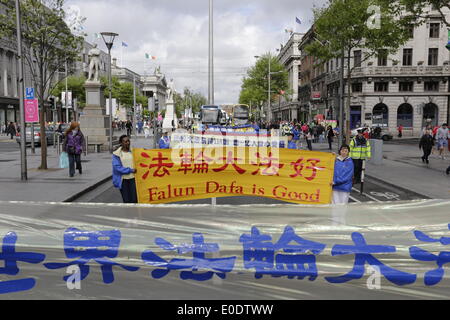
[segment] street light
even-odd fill
[[[113,46],[115,38],[119,35],[118,34],[110,32],[102,32],[101,34],[107,48],[108,48],[109,64],[108,76],[109,80],[109,113],[110,117],[109,126],[109,150],[111,154],[113,151],[113,146],[112,141],[113,137],[112,126],[112,119],[113,115],[112,108],[112,90],[111,57],[111,50]]]
[[[16,12],[17,34],[18,61],[19,75],[19,97],[20,119],[21,136],[20,137],[21,145],[20,143],[21,155],[21,180],[26,182],[27,178],[27,168],[26,145],[26,125],[25,121],[24,98],[24,80],[23,69],[22,46],[22,42],[20,8],[20,4],[19,0],[15,1]],[[34,135],[31,136],[32,142],[32,147],[34,144]]]

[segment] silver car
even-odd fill
[[[53,145],[54,143],[54,139],[55,131],[53,127],[47,127],[45,133],[46,137],[47,145]],[[40,127],[34,127],[34,141],[35,145],[40,146],[41,144],[41,132]],[[32,140],[31,133],[31,128],[27,126],[26,131],[26,143],[27,145],[31,145]],[[20,145],[21,141],[20,132],[17,136],[16,140],[19,145]]]

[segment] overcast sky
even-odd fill
[[[152,73],[156,66],[161,66],[161,70],[166,76],[167,80],[174,79],[175,88],[180,93],[186,86],[207,96],[208,90],[208,0],[66,0],[66,6],[75,6],[86,19],[83,30],[89,35],[86,40],[90,42],[97,42],[102,49],[106,50],[102,40],[94,40],[93,34],[105,31],[115,32],[120,35],[112,52],[113,56],[117,58],[119,65],[122,58],[121,41],[128,44],[128,48],[123,48],[123,66],[141,74]],[[284,29],[293,29],[297,32],[306,32],[312,24],[312,6],[322,6],[326,0],[214,0],[214,42],[215,76],[215,104],[237,103],[243,76],[247,69],[255,63],[254,55],[260,55],[271,51],[272,53],[290,38]],[[157,60],[145,60],[145,53],[156,56]],[[296,16],[302,21],[301,26],[295,22]]]

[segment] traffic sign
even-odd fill
[[[26,88],[26,99],[29,100],[34,100],[35,98],[35,92],[34,88]]]

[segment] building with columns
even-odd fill
[[[351,54],[351,66],[355,68],[351,77],[351,100],[349,112],[350,116],[349,121],[352,129],[362,125],[379,126],[393,133],[397,131],[398,126],[404,126],[404,136],[419,136],[423,128],[429,123],[434,126],[449,122],[450,96],[450,52],[446,47],[448,40],[448,32],[439,12],[430,8],[426,22],[421,25],[410,30],[410,40],[393,55],[388,55],[383,53],[364,61],[364,51],[360,49],[353,50]],[[326,103],[334,115],[338,115],[339,99],[340,69],[338,60],[328,61],[326,81],[328,95]],[[447,19],[450,20],[450,10],[446,10]],[[346,84],[346,99],[348,90],[348,84]],[[345,70],[344,76],[348,77]]]
[[[289,88],[290,94],[288,99],[284,99],[284,97],[280,97],[279,103],[273,103],[271,111],[273,115],[273,119],[292,120],[301,120],[299,96],[299,78],[301,53],[299,49],[299,45],[304,34],[298,33],[292,33],[290,38],[287,43],[283,46],[281,48],[277,58],[280,63],[283,64],[288,73]]]

